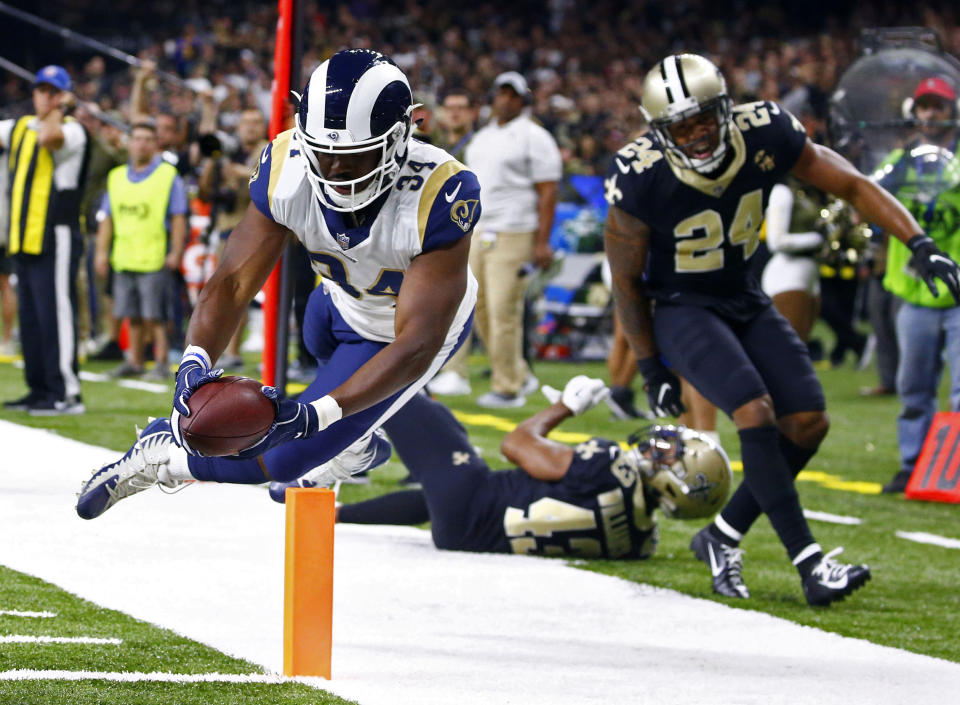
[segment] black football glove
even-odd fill
[[[654,356],[638,361],[638,368],[645,381],[644,388],[646,392],[651,411],[659,417],[672,416],[677,417],[686,410],[681,398],[681,384],[679,378],[662,363],[658,356]]]
[[[954,300],[955,304],[960,302],[960,267],[948,256],[937,247],[933,239],[925,235],[919,234],[914,236],[908,241],[907,245],[913,254],[908,265],[915,271],[926,284],[934,297],[939,297],[939,292],[936,285],[936,279],[941,280],[947,287]]]

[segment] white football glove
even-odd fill
[[[547,399],[553,403],[559,401],[570,410],[574,416],[580,415],[595,406],[606,398],[610,393],[602,379],[590,378],[584,375],[579,375],[569,380],[562,393],[555,389],[546,385],[542,386],[542,391]]]

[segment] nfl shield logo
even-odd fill
[[[339,233],[335,236],[342,249],[347,249],[350,245],[350,240],[346,233]]]

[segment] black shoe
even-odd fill
[[[711,567],[713,591],[724,596],[738,598],[749,598],[749,592],[742,579],[743,550],[724,543],[712,536],[709,525],[700,530],[691,541],[690,548],[698,559]]]
[[[867,582],[871,576],[869,566],[863,565],[841,564],[832,559],[842,551],[842,547],[838,547],[824,556],[808,577],[803,580],[803,590],[808,604],[812,606],[827,606],[833,602],[842,600]]]
[[[124,360],[124,354],[117,341],[111,340],[106,343],[97,353],[89,357],[90,360],[106,361],[119,360]]]
[[[912,475],[912,471],[902,470],[895,474],[891,481],[882,487],[882,492],[892,494],[904,492],[909,481]]]
[[[634,404],[634,391],[628,387],[620,386],[612,386],[606,401],[614,417],[619,420],[627,420],[639,418],[640,414]]]
[[[49,416],[72,415],[79,415],[85,413],[85,407],[80,396],[70,397],[60,400],[45,399],[35,402],[28,409],[28,413],[32,416]]]
[[[3,402],[3,409],[10,410],[24,411],[28,410],[30,406],[40,401],[40,395],[33,391],[31,391],[26,395],[18,399]]]

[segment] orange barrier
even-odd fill
[[[284,676],[320,676],[329,680],[331,676],[333,571],[335,507],[335,494],[331,489],[308,488],[291,488],[286,491],[286,535],[284,621]]]

